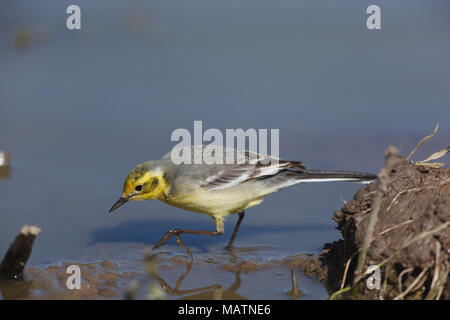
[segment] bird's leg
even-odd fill
[[[158,248],[166,243],[172,236],[176,236],[178,242],[183,249],[185,249],[191,258],[192,260],[192,254],[189,248],[181,241],[180,234],[194,234],[209,235],[218,236],[224,234],[223,221],[220,219],[216,219],[216,231],[193,230],[179,229],[172,229],[165,233],[161,239],[152,249],[152,251]]]
[[[191,251],[182,241],[179,235],[180,234],[176,234],[177,242],[182,248],[186,250],[191,259],[192,261],[193,259],[192,253]]]
[[[226,247],[229,251],[233,246],[233,243],[238,230],[243,219],[245,215],[245,211],[241,211],[243,212],[239,212],[238,215],[239,215],[238,220],[235,227],[232,235],[229,241],[229,242]]]

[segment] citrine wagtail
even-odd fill
[[[179,244],[192,256],[191,252],[182,242],[179,235],[183,233],[210,235],[218,236],[224,233],[224,218],[231,214],[238,214],[238,220],[228,244],[226,248],[231,248],[237,232],[244,217],[244,211],[261,203],[264,197],[285,188],[304,182],[342,181],[369,182],[377,178],[375,174],[349,171],[319,170],[310,170],[297,161],[287,161],[243,150],[229,149],[220,147],[223,154],[241,162],[229,164],[224,157],[223,164],[177,164],[171,159],[172,151],[165,155],[161,160],[144,162],[135,167],[129,174],[124,183],[122,196],[108,211],[112,212],[129,200],[159,200],[176,207],[210,216],[215,220],[216,231],[170,229],[152,249],[156,249],[166,243],[173,235],[177,237]],[[193,157],[195,151],[204,151],[207,146],[195,146],[174,151],[180,152],[191,151]]]

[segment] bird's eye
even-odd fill
[[[136,191],[141,191],[142,189],[142,185],[137,185],[135,188]]]

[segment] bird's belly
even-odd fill
[[[202,191],[194,194],[182,195],[171,197],[164,201],[168,204],[187,210],[214,216],[221,215],[225,215],[242,211],[250,207],[256,206],[262,202],[262,197],[256,197],[250,193],[246,195],[244,194],[237,194],[233,192]]]

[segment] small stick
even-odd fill
[[[349,286],[346,287],[332,294],[329,298],[329,300],[333,300],[338,299],[336,298],[346,292],[350,291],[353,288]]]
[[[410,220],[408,220],[393,226],[386,229],[380,233],[377,237],[377,238],[395,229],[399,227],[413,222],[414,220],[412,219]]]
[[[35,226],[29,226],[27,225],[22,228],[20,232],[16,237],[5,255],[3,260],[0,264],[0,278],[13,279],[21,279],[23,276],[23,271],[26,263],[31,253],[33,243],[36,237],[41,231],[41,229]]]
[[[426,189],[430,189],[434,188],[439,187],[446,184],[450,182],[450,178],[445,180],[444,180],[435,185],[429,185],[422,187],[417,187],[400,191],[394,198],[391,202],[386,211],[389,211],[393,205],[396,200],[403,194],[414,191],[420,191]]]
[[[402,278],[405,273],[409,273],[414,270],[413,269],[411,266],[410,268],[408,268],[402,271],[398,277],[398,291],[399,291],[401,295],[403,292]]]
[[[373,234],[378,220],[378,214],[380,210],[382,201],[383,198],[388,189],[388,184],[389,174],[391,171],[394,164],[394,156],[399,152],[394,146],[390,146],[385,152],[386,158],[386,162],[384,167],[380,171],[378,175],[379,185],[371,207],[371,214],[369,218],[366,235],[363,241],[358,260],[357,266],[354,275],[355,275],[353,284],[354,288],[351,293],[355,296],[358,289],[356,279],[362,274],[362,270],[364,266],[367,253],[374,238]]]
[[[440,278],[440,255],[441,245],[439,241],[436,241],[436,245],[435,264],[434,273],[430,287],[430,291],[425,299],[428,300],[432,299],[434,294],[438,292],[438,290],[436,290],[438,282],[439,282]]]
[[[439,125],[438,123],[435,127],[435,128],[431,134],[422,139],[410,153],[407,157],[406,160],[407,161],[409,161],[412,156],[420,147],[423,144],[432,138],[436,133],[439,127]]]
[[[343,289],[345,284],[346,278],[347,273],[349,268],[350,263],[354,256],[355,256],[357,252],[356,250],[348,260],[346,264],[343,277],[340,289],[341,290]]]
[[[441,272],[440,283],[439,289],[437,294],[435,298],[435,300],[439,300],[445,285],[445,284],[447,281],[449,270],[449,265],[447,262],[446,267],[446,269]]]
[[[423,270],[417,277],[413,282],[404,292],[400,294],[392,300],[398,300],[403,299],[406,295],[406,294],[410,292],[413,287],[415,287],[415,286],[428,270],[428,267],[427,267],[423,269]]]
[[[401,195],[406,193],[409,192],[415,191],[419,191],[423,189],[422,187],[418,187],[414,188],[403,190],[397,194],[391,202],[390,204],[386,210],[386,212],[390,211],[390,210],[393,205]]]

